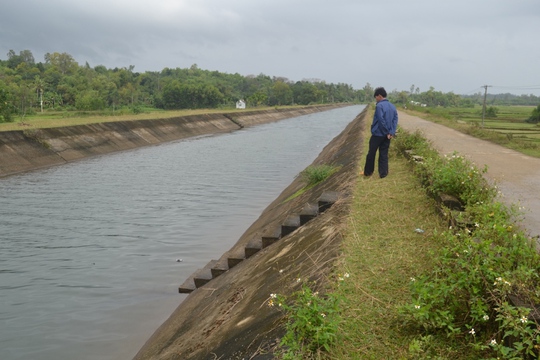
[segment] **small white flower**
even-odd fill
[[[522,323],[526,323],[527,321],[527,317],[523,316],[520,318],[520,320]]]
[[[417,280],[413,277],[411,277],[410,280],[411,282],[415,282]]]
[[[296,281],[298,283],[302,282],[301,281],[301,278],[297,278]]]
[[[415,305],[415,309],[420,309],[420,305]]]
[[[472,329],[469,331],[470,334],[474,336],[475,335],[475,331],[474,328],[470,328]]]
[[[324,319],[326,316],[326,314],[322,313],[321,314],[321,315]]]
[[[281,270],[280,268],[279,273],[282,274],[284,270],[282,268]]]
[[[497,341],[494,339],[493,338],[490,342],[490,345],[494,346],[497,345]]]
[[[344,276],[344,278],[349,278],[350,276],[350,274],[349,273],[345,273]]]
[[[475,227],[479,227],[480,226],[479,223],[476,222],[475,225]]]
[[[271,307],[275,306],[274,305],[274,304],[273,300],[269,300],[268,302],[268,306]]]
[[[270,297],[273,299],[275,299],[277,296],[278,295],[273,293],[269,295],[271,296]]]
[[[484,322],[485,321],[489,320],[489,316],[488,315],[484,315],[483,318]]]

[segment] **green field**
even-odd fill
[[[535,106],[500,106],[494,107],[496,111],[496,117],[485,116],[482,121],[482,106],[477,106],[473,108],[424,108],[416,107],[405,111],[412,114],[441,124],[455,129],[470,135],[487,140],[518,151],[531,156],[540,157],[540,124],[527,123],[525,120],[529,118]]]

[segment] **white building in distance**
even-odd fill
[[[243,100],[238,100],[236,103],[236,109],[245,109],[246,107],[245,101]]]

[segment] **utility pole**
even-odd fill
[[[485,85],[481,87],[484,87],[485,91],[483,103],[482,120],[482,128],[484,128],[484,122],[486,107],[487,89],[489,87],[491,87],[491,85]]]

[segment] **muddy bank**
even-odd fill
[[[232,113],[195,115],[165,119],[113,122],[44,129],[31,129],[16,131],[0,132],[0,177],[51,166],[59,165],[85,158],[120,151],[196,136],[237,130],[241,128],[346,106],[342,104],[335,105],[313,106],[291,109],[274,109],[270,110],[237,112]]]
[[[172,315],[154,334],[139,352],[135,359],[272,359],[272,349],[283,332],[282,324],[283,314],[276,308],[267,305],[271,293],[290,294],[300,288],[302,283],[315,281],[316,290],[322,291],[331,279],[331,271],[340,254],[339,248],[349,214],[351,197],[356,181],[362,149],[363,134],[367,109],[363,110],[344,130],[325,147],[312,165],[326,164],[335,166],[340,169],[325,181],[298,195],[298,191],[304,188],[305,184],[300,178],[295,179],[246,231],[232,248],[219,259],[211,260],[207,266],[182,283],[183,279],[179,279],[180,291],[190,293]]]

